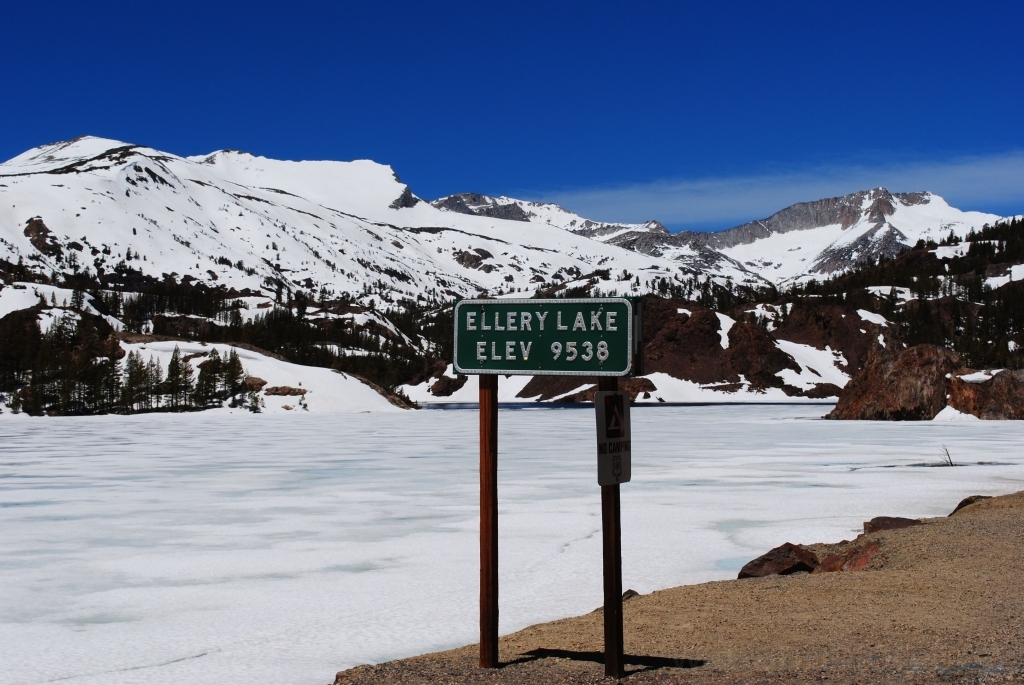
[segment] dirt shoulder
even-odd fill
[[[876,541],[881,549],[862,571],[772,576],[677,587],[631,598],[624,603],[624,627],[629,683],[674,683],[809,682],[1024,682],[1024,492],[972,504],[948,518],[922,519],[924,525],[864,535],[862,542]],[[478,670],[476,645],[370,666],[362,666],[338,673],[334,685],[374,683],[593,683],[603,681],[603,627],[601,611],[529,627],[500,639],[501,668],[493,671]]]

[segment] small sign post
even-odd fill
[[[622,614],[620,483],[630,481],[629,393],[618,392],[618,377],[642,373],[640,303],[624,298],[546,299],[461,300],[455,304],[454,368],[457,373],[479,375],[480,431],[480,628],[479,667],[498,668],[498,632],[497,403],[498,375],[550,375],[598,377],[598,392],[595,401],[598,426],[598,480],[602,493],[605,655],[606,676],[624,677]]]
[[[628,393],[620,391],[598,391],[595,395],[595,403],[597,426],[597,444],[598,484],[602,486],[613,485],[629,481],[631,473],[631,438],[629,414],[630,398]]]

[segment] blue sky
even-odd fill
[[[555,201],[594,219],[640,221],[655,217],[673,228],[714,229],[761,217],[794,202],[884,185],[893,190],[934,190],[957,206],[1006,214],[1024,212],[1024,3],[733,3],[369,3],[141,3],[39,2],[6,6],[0,30],[0,157],[7,159],[31,147],[84,134],[110,137],[187,155],[229,148],[285,159],[371,159],[388,164],[425,199],[465,190]]]

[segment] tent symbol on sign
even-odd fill
[[[625,437],[625,429],[623,417],[624,412],[623,407],[623,395],[616,394],[604,396],[605,410],[605,435],[607,439],[620,439]]]

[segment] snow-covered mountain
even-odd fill
[[[467,193],[449,196],[433,202],[436,207],[450,211],[546,224],[654,257],[671,259],[692,272],[721,276],[733,276],[738,281],[772,283],[779,286],[845,271],[863,260],[895,256],[905,247],[914,245],[919,239],[939,241],[951,232],[962,238],[973,229],[1001,220],[999,216],[977,212],[965,212],[949,206],[943,198],[931,193],[892,193],[882,187],[841,197],[796,204],[765,218],[718,232],[684,232],[673,234],[657,221],[635,224],[600,223],[585,219],[556,205]]]
[[[714,233],[684,232],[672,235],[653,233],[638,236],[629,245],[620,240],[615,243],[644,253],[686,262],[689,250],[704,248],[708,261],[701,265],[712,272],[726,263],[736,265],[768,282],[780,285],[824,277],[850,269],[861,261],[895,256],[903,249],[921,240],[938,242],[951,232],[960,237],[1004,217],[978,212],[965,212],[950,206],[940,197],[930,192],[892,193],[882,187],[841,197],[795,204],[764,219]],[[716,262],[712,256],[716,253],[722,257]]]
[[[516,292],[577,281],[600,269],[627,270],[649,278],[680,273],[674,262],[635,253],[550,226],[441,210],[415,197],[388,166],[364,160],[350,162],[278,161],[232,151],[219,151],[207,156],[186,158],[116,141],[87,137],[33,149],[0,165],[0,258],[48,272],[80,269],[93,274],[112,271],[120,264],[157,279],[166,277],[271,293],[280,281],[286,288],[349,294],[358,301],[430,298]],[[631,284],[608,280],[604,291],[626,292]]]
[[[955,209],[932,193],[896,194],[880,189],[795,205],[764,219],[716,233],[670,233],[657,221],[635,224],[602,223],[579,216],[556,205],[466,193],[426,203],[415,196],[390,167],[369,161],[279,161],[228,150],[187,158],[107,139],[85,137],[32,149],[0,165],[0,258],[48,273],[75,270],[109,273],[120,265],[159,279],[166,277],[268,293],[279,287],[348,294],[358,301],[502,294],[594,282],[602,294],[631,292],[636,276],[642,288],[656,279],[701,275],[739,283],[783,285],[844,270],[865,258],[892,254],[922,238],[939,239],[951,231],[961,236],[1001,217]]]

